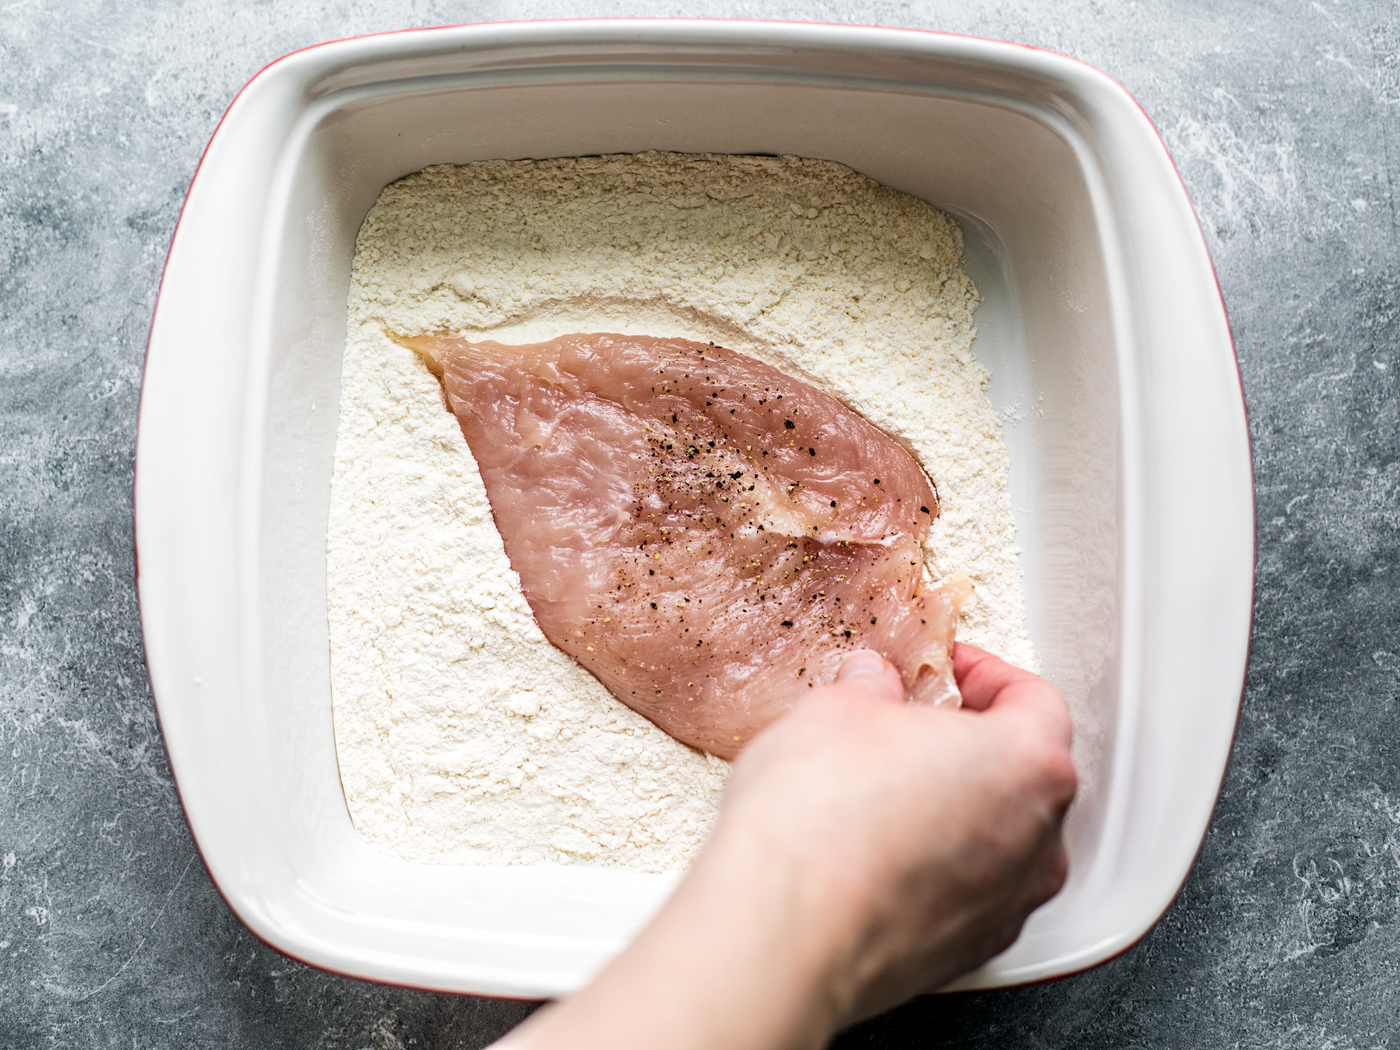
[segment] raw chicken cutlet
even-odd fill
[[[599,679],[620,700],[684,743],[729,759],[811,687],[832,681],[845,654],[860,647],[878,650],[900,669],[913,702],[958,703],[950,659],[958,608],[972,587],[961,573],[928,586],[922,545],[938,507],[934,485],[904,448],[832,397],[750,357],[709,344],[638,336],[589,333],[520,347],[431,335],[399,340],[419,353],[439,379],[478,465],[507,554],[545,636]]]

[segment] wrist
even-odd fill
[[[505,1041],[513,1050],[543,1050],[550,1047],[667,1050],[820,1050],[848,1018],[849,1003],[838,977],[846,953],[838,913],[806,874],[773,848],[777,845],[756,829],[722,825],[673,896],[638,938],[583,991],[538,1015]]]
[[[846,1021],[850,1007],[849,981],[844,980],[850,943],[847,901],[814,876],[814,867],[801,865],[778,837],[737,821],[717,830],[716,836],[677,895],[677,924],[692,929],[707,927],[705,936],[716,941],[726,962],[713,978],[735,1002],[745,1002],[745,1028],[754,1035],[750,1045],[747,1033],[724,1046],[822,1047]]]

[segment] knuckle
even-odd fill
[[[1078,787],[1078,775],[1069,752],[1067,748],[1057,748],[1049,761],[1045,770],[1047,782],[1052,798],[1057,804],[1066,805],[1073,799]]]
[[[1068,854],[1062,843],[1057,842],[1046,867],[1043,885],[1046,900],[1057,894],[1067,881],[1069,869],[1069,861]]]
[[[1077,787],[1077,775],[1068,748],[1057,740],[1043,733],[1026,733],[1018,740],[1013,760],[1031,786],[1055,800],[1067,802],[1073,795]]]

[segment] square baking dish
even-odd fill
[[[838,161],[953,213],[965,232],[968,270],[983,294],[976,353],[994,376],[989,393],[1005,419],[1030,631],[1046,674],[1072,700],[1084,786],[1069,819],[1072,872],[1064,892],[1032,916],[1018,942],[958,985],[993,988],[1085,969],[1125,949],[1149,930],[1182,885],[1206,829],[1231,745],[1248,645],[1254,559],[1251,470],[1242,396],[1226,317],[1200,231],[1173,164],[1148,120],[1122,88],[1082,63],[1016,45],[912,31],[774,23],[606,21],[456,27],[368,37],[310,48],[272,63],[246,86],[223,117],[193,181],[169,254],[150,339],[139,422],[135,505],[141,611],[151,681],[180,797],[206,866],[232,909],[259,937],[298,959],[354,976],[445,990],[544,997],[576,989],[631,937],[671,890],[675,878],[590,866],[440,867],[395,860],[364,843],[352,827],[341,790],[333,735],[326,612],[325,541],[350,269],[356,232],[383,185],[431,164],[649,151],[790,154]]]

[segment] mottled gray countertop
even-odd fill
[[[843,1036],[839,1046],[1362,1048],[1400,1046],[1400,281],[1395,189],[1400,153],[1400,9],[1392,2],[1110,4],[1089,0],[875,3],[494,3],[382,0],[242,4],[17,0],[0,13],[0,744],[0,1047],[481,1047],[527,1013],[530,1005],[376,986],[309,969],[263,946],[228,912],[198,861],[169,776],[146,679],[133,582],[131,500],[134,431],[145,338],[169,237],[201,150],[236,90],[270,59],[315,42],[377,30],[504,18],[642,14],[780,18],[925,27],[1027,42],[1079,57],[1121,80],[1162,130],[1200,213],[1231,313],[1250,411],[1258,498],[1258,586],[1250,670],[1232,764],[1201,858],[1175,906],[1141,945],[1091,973],[1016,991],[922,999]]]

